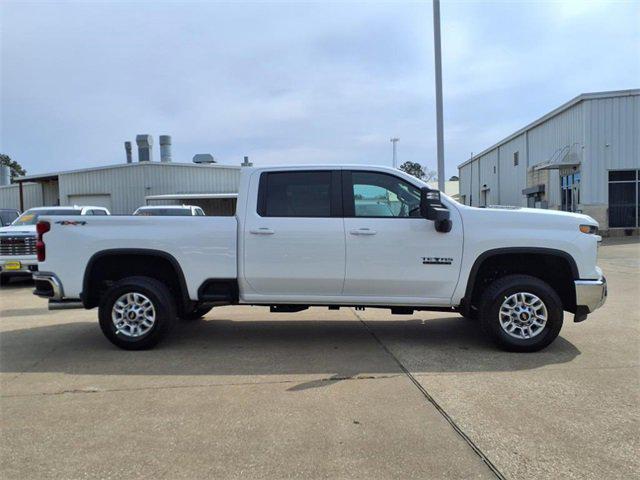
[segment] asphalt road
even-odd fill
[[[610,284],[608,304],[583,323],[575,325],[568,314],[560,338],[542,353],[517,354],[498,351],[484,339],[476,323],[438,312],[393,317],[385,310],[314,309],[296,314],[269,314],[266,308],[228,307],[214,309],[205,320],[179,324],[170,340],[150,352],[123,352],[105,341],[96,323],[96,311],[47,311],[45,302],[32,296],[30,284],[16,284],[0,290],[0,475],[4,478],[157,478],[369,478],[629,478],[640,472],[640,243],[621,240],[600,248],[600,262]]]

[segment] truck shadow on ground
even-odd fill
[[[313,382],[329,382],[355,378],[403,374],[398,362],[413,373],[516,371],[533,369],[547,365],[568,363],[581,353],[572,343],[560,337],[545,350],[531,354],[519,354],[500,351],[487,341],[477,323],[457,316],[449,318],[371,321],[345,320],[327,321],[273,320],[239,321],[216,319],[179,323],[169,338],[153,350],[136,352],[119,350],[105,339],[96,323],[88,322],[62,323],[3,332],[0,336],[0,372],[56,372],[74,375],[168,375],[186,376],[201,375],[224,376],[322,375]]]

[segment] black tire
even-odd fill
[[[192,321],[200,319],[210,311],[212,310],[213,306],[199,306],[189,312],[184,313],[180,315],[180,319],[186,321]]]
[[[483,331],[501,348],[509,351],[520,352],[533,352],[538,351],[546,347],[556,339],[562,327],[563,321],[563,314],[562,303],[556,292],[545,282],[535,277],[524,275],[510,275],[499,279],[490,284],[481,296],[480,309],[480,318]],[[535,295],[543,302],[547,312],[547,319],[546,323],[540,332],[531,338],[516,338],[507,333],[501,326],[499,313],[503,301],[511,295],[521,292],[525,292]]]
[[[465,312],[461,316],[466,320],[473,321],[477,321],[479,316],[478,311],[478,310],[470,308]]]
[[[126,350],[142,350],[152,348],[166,336],[176,321],[176,313],[175,300],[167,285],[153,278],[139,276],[125,278],[114,284],[103,296],[99,305],[99,321],[101,329],[106,337],[115,345]],[[121,332],[117,334],[117,330],[112,320],[112,310],[117,300],[127,293],[138,293],[144,295],[151,303],[155,312],[155,321],[148,331],[137,337],[133,337]]]

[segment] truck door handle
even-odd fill
[[[353,235],[376,235],[377,232],[368,228],[360,228],[358,229],[350,230],[350,234]]]
[[[273,229],[265,227],[261,227],[257,229],[251,229],[250,232],[251,234],[264,235],[272,235],[275,233]]]

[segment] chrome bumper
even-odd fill
[[[605,276],[601,274],[599,278],[594,280],[575,280],[576,302],[577,307],[585,307],[588,309],[588,313],[592,313],[599,308],[605,303],[607,295],[607,284]]]
[[[62,285],[55,275],[56,274],[45,272],[34,272],[33,277],[36,287],[33,293],[38,296],[52,300],[59,301],[64,298],[64,293]],[[49,288],[42,288],[48,284]]]

